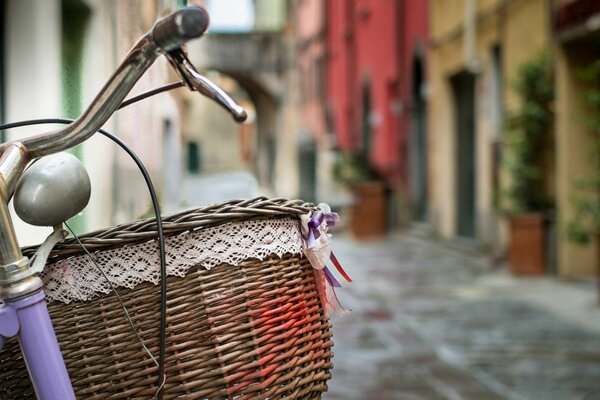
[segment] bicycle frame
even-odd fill
[[[68,374],[50,319],[44,298],[44,293],[42,289],[41,280],[37,278],[40,286],[34,293],[18,298],[5,301],[5,306],[0,309],[0,337],[4,337],[18,335],[19,341],[37,397],[41,399],[76,399]],[[0,351],[5,340],[0,339]]]
[[[110,117],[143,74],[161,54],[166,55],[190,89],[199,91],[216,101],[230,112],[236,120],[245,120],[245,112],[217,87],[197,74],[179,47],[187,40],[201,36],[207,28],[208,16],[205,11],[197,7],[190,7],[178,11],[160,21],[134,46],[85,112],[73,123],[63,129],[29,138],[22,141],[0,145],[0,299],[5,303],[0,308],[0,352],[6,339],[17,335],[37,397],[41,399],[74,399],[75,395],[60,350],[44,299],[43,281],[31,271],[29,260],[22,255],[8,209],[8,204],[14,192],[17,181],[29,163],[34,159],[68,149],[86,140],[98,130]]]

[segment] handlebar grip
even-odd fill
[[[164,51],[170,51],[176,49],[189,40],[200,37],[207,29],[209,24],[209,17],[207,12],[203,8],[195,6],[191,6],[179,10],[164,18],[158,21],[152,29],[152,35],[157,45]]]

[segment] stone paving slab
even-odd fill
[[[516,279],[493,267],[483,255],[471,250],[409,235],[396,235],[375,243],[357,243],[346,237],[334,236],[334,251],[355,282],[337,291],[342,304],[353,311],[334,318],[334,367],[325,400],[338,399],[449,399],[453,400],[600,399],[600,309],[596,304],[594,287],[547,279]]]

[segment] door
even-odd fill
[[[413,60],[412,85],[411,133],[409,158],[410,157],[412,212],[413,220],[425,222],[427,218],[427,151],[426,128],[426,110],[424,94],[424,74],[422,61],[418,56]]]
[[[316,199],[316,192],[317,170],[316,172],[317,156],[316,147],[312,139],[312,134],[306,132],[300,135],[302,140],[299,146],[300,195],[303,200],[315,203]]]
[[[456,193],[456,206],[457,236],[469,238],[475,238],[476,230],[475,199],[475,166],[476,162],[475,145],[475,106],[474,102],[475,76],[467,72],[462,72],[452,77],[451,81],[454,97],[455,127]]]

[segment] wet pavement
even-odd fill
[[[337,290],[340,301],[353,312],[334,317],[334,367],[325,400],[380,399],[424,400],[451,399],[504,399],[583,400],[600,399],[600,311],[593,282],[565,281],[549,278],[513,278],[501,267],[494,267],[485,256],[465,247],[406,234],[393,236],[375,243],[358,243],[340,234],[333,237],[333,251],[356,282]]]

